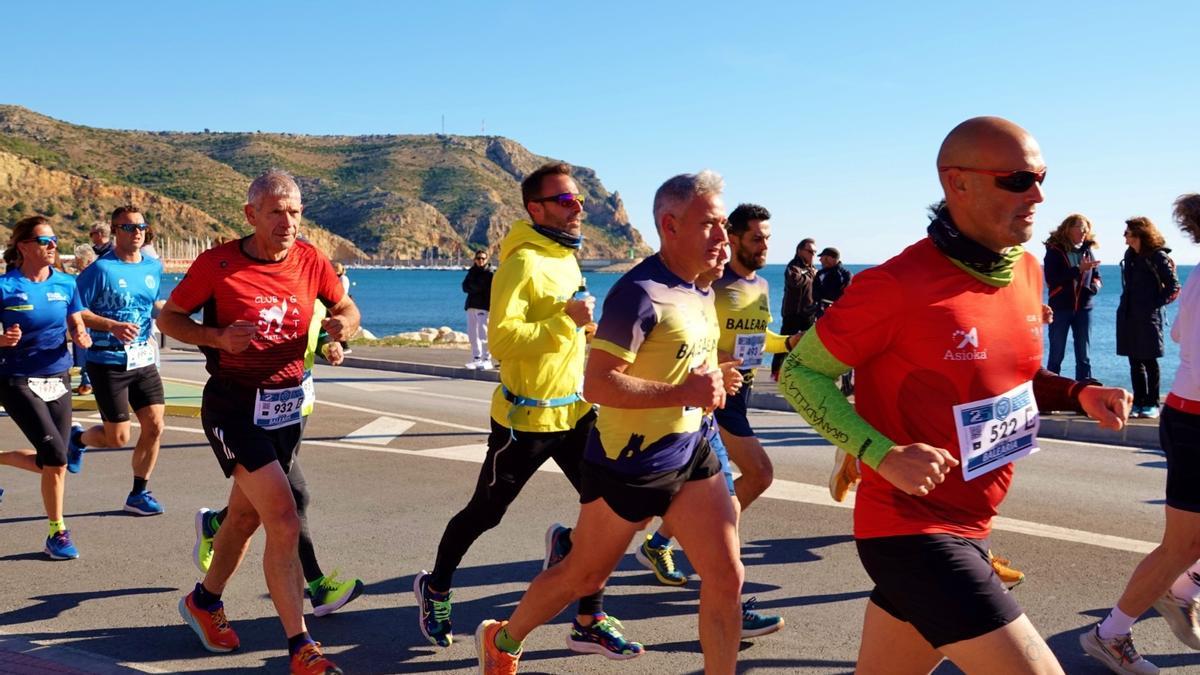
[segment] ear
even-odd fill
[[[678,223],[674,214],[668,212],[663,215],[661,229],[662,233],[669,234],[673,237],[678,234]]]
[[[253,206],[250,204],[245,204],[243,207],[244,215],[247,221],[252,227],[255,226],[255,212]]]
[[[525,204],[526,209],[530,216],[532,221],[535,223],[539,220],[541,220],[544,215],[544,209],[543,204],[531,201]]]

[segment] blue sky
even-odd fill
[[[635,226],[654,244],[650,202],[656,186],[672,174],[712,167],[726,177],[728,202],[757,201],[773,211],[773,262],[785,262],[803,235],[840,248],[847,263],[879,263],[923,234],[925,206],[939,197],[934,158],[939,142],[955,123],[977,114],[1005,115],[1039,138],[1049,171],[1032,250],[1066,214],[1079,210],[1096,222],[1103,262],[1119,261],[1125,217],[1147,215],[1161,227],[1181,264],[1200,261],[1200,247],[1183,239],[1169,218],[1175,196],[1200,190],[1200,134],[1197,129],[1200,6],[1193,3],[747,3],[472,3],[437,3],[271,2],[243,3],[20,3],[5,8],[6,45],[0,64],[0,99],[76,124],[119,129],[269,131],[321,134],[416,133],[447,133],[504,135],[541,154],[594,168],[609,189],[620,192]]]

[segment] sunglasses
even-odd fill
[[[49,236],[43,236],[34,237],[24,241],[29,242],[35,242],[42,247],[57,247],[58,237],[53,235]]]
[[[126,223],[115,226],[118,228],[126,232],[131,233],[147,230],[149,226],[145,223],[135,224]]]
[[[956,166],[938,167],[941,172],[956,170],[993,176],[997,187],[1003,190],[1015,193],[1023,193],[1030,189],[1035,183],[1042,184],[1046,176],[1046,170],[1035,172],[1027,170],[1007,171],[1002,171]]]
[[[554,202],[559,206],[563,208],[567,208],[571,207],[573,203],[578,203],[581,207],[585,202],[585,195],[577,193],[568,192],[532,200],[539,203]]]

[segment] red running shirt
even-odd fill
[[[815,327],[823,344],[835,358],[855,368],[855,409],[866,421],[899,445],[921,442],[946,449],[961,460],[952,410],[955,405],[995,396],[1033,379],[1042,361],[1042,272],[1036,259],[1027,252],[1015,265],[1013,282],[999,289],[973,278],[938,251],[930,239],[923,239],[885,263],[861,273]],[[856,538],[943,533],[978,539],[988,536],[992,518],[1012,482],[1012,463],[965,483],[960,465],[925,498],[905,494],[864,464],[863,479],[857,493],[854,520]]]
[[[170,297],[171,301],[190,313],[203,309],[203,325],[225,327],[239,319],[257,323],[258,331],[245,351],[235,354],[208,347],[201,348],[207,358],[206,367],[209,373],[247,387],[280,388],[300,385],[303,377],[307,335],[316,299],[331,307],[341,300],[345,292],[328,258],[307,242],[297,241],[282,261],[262,261],[250,257],[241,249],[244,239],[227,243],[204,252],[196,259]]]

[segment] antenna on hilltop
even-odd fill
[[[486,120],[484,119],[485,120],[481,120],[481,135],[486,135]]]
[[[445,117],[443,113],[441,116],[441,134],[445,136]]]

